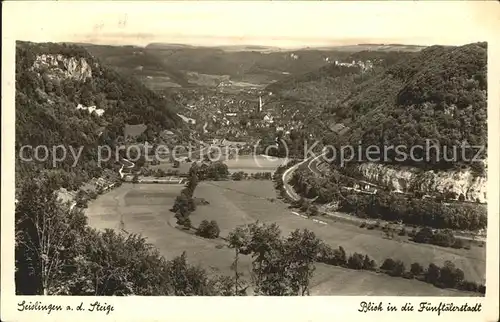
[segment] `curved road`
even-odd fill
[[[294,171],[299,167],[307,162],[308,162],[313,158],[308,158],[294,165],[283,172],[282,176],[283,186],[287,194],[291,199],[296,201],[300,200],[301,196],[297,194],[297,193],[289,183]]]
[[[315,170],[311,169],[311,164],[316,161],[325,156],[327,152],[323,152],[323,153],[315,157],[311,157],[304,160],[287,169],[283,174],[282,176],[283,186],[288,196],[292,199],[296,201],[300,200],[301,196],[297,194],[297,193],[289,183],[288,183],[293,175],[293,172],[302,165],[308,162],[308,168],[315,173],[320,174],[319,170],[313,171]]]

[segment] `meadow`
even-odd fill
[[[264,156],[240,155],[233,159],[226,159],[224,155],[222,158],[227,166],[230,173],[241,171],[248,173],[267,172],[274,172],[278,166],[279,166],[287,162],[282,158],[275,158]],[[150,168],[154,170],[159,169],[166,171],[173,171],[177,170],[181,174],[187,174],[193,162],[180,162],[179,166],[178,168],[174,168],[172,163],[168,161],[161,161],[160,164],[150,166]]]
[[[243,171],[248,173],[263,172],[274,172],[278,167],[287,161],[283,158],[277,158],[265,156],[257,155],[239,155],[234,159],[226,160],[225,163],[228,167],[229,171],[232,172]]]
[[[348,223],[334,222],[328,221],[328,225],[317,223],[311,220],[294,215],[287,205],[279,200],[270,201],[269,196],[276,196],[273,183],[265,181],[242,181],[238,182],[203,182],[196,189],[195,196],[208,200],[210,204],[196,210],[192,217],[193,223],[202,219],[217,220],[222,233],[240,224],[258,221],[269,223],[277,223],[285,235],[296,229],[308,229],[312,231],[322,240],[334,247],[343,246],[349,254],[356,252],[366,254],[373,258],[379,265],[387,258],[399,259],[405,263],[408,269],[412,263],[417,262],[426,267],[431,263],[442,266],[446,260],[452,261],[456,266],[464,271],[465,279],[480,283],[484,283],[486,265],[485,260],[485,248],[473,248],[473,250],[447,248],[431,245],[387,239],[379,232],[367,230]]]
[[[359,252],[366,254],[375,259],[379,265],[388,257],[403,260],[408,266],[415,261],[425,266],[432,262],[441,266],[447,260],[451,260],[464,271],[466,279],[481,282],[485,275],[485,267],[484,254],[469,253],[465,251],[441,248],[436,246],[405,243],[384,239],[378,234],[352,225],[340,223],[322,225],[301,217],[293,215],[284,202],[274,199],[276,195],[271,181],[248,181],[236,182],[201,182],[195,192],[195,197],[206,199],[211,204],[198,206],[191,216],[192,224],[196,226],[204,219],[217,221],[221,231],[221,236],[225,236],[235,227],[257,221],[279,224],[284,235],[298,228],[304,228],[314,231],[317,236],[334,247],[342,245],[348,253]],[[224,241],[205,239],[177,228],[170,209],[183,186],[179,185],[143,184],[125,184],[94,200],[86,211],[91,226],[100,229],[106,228],[117,229],[124,228],[125,232],[141,234],[157,247],[162,255],[170,259],[186,251],[189,262],[203,266],[210,274],[232,275],[231,264],[234,258],[234,251],[224,246]],[[464,292],[440,289],[425,283],[364,271],[357,271],[317,263],[312,285],[312,295],[402,295],[467,296]],[[239,263],[239,270],[248,278],[250,267],[250,258],[242,257]]]

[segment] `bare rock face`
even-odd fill
[[[381,164],[373,163],[363,163],[357,167],[357,171],[368,181],[382,185],[396,191],[406,192],[413,191],[419,191],[423,193],[451,193],[455,195],[457,199],[463,194],[465,201],[487,203],[487,178],[474,175],[470,170],[452,171],[442,171],[438,172],[430,171],[424,171],[410,167],[393,167]]]
[[[70,78],[75,80],[82,81],[88,78],[92,77],[92,69],[91,67],[84,58],[68,57],[61,55],[43,54],[38,56],[37,56],[32,68],[32,70],[39,72],[43,71],[47,74],[49,78],[66,79]]]

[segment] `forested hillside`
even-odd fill
[[[333,112],[336,119],[349,125],[354,130],[347,138],[348,142],[362,142],[363,146],[374,145],[402,145],[408,148],[417,145],[426,145],[426,140],[431,140],[441,147],[437,152],[433,151],[416,153],[417,158],[423,157],[423,161],[407,160],[407,164],[445,169],[468,162],[477,151],[468,148],[464,154],[458,153],[453,157],[452,147],[467,143],[473,146],[487,146],[487,43],[477,43],[458,47],[450,47],[434,46],[424,50],[415,57],[394,66],[372,79],[355,91]],[[388,155],[390,163],[394,162],[394,155]],[[482,167],[480,162],[474,162],[474,166]],[[443,146],[449,147],[445,156]],[[486,157],[486,149],[481,156]]]
[[[320,108],[315,117],[328,124],[342,123],[352,130],[340,136],[325,134],[324,139],[330,144],[372,145],[383,146],[402,145],[408,148],[417,145],[426,145],[426,140],[431,140],[440,146],[439,152],[426,153],[422,151],[415,151],[416,158],[421,160],[407,160],[403,163],[420,167],[436,169],[447,169],[466,164],[476,153],[478,149],[467,149],[463,157],[459,149],[455,159],[452,154],[452,147],[467,143],[473,146],[487,146],[487,75],[487,43],[475,43],[457,47],[432,46],[417,53],[403,53],[395,63],[384,66],[375,66],[370,72],[358,72],[350,67],[338,66],[329,66],[300,77],[292,77],[284,81],[270,85],[267,89],[276,91],[279,96],[304,101],[315,102],[308,104],[313,108]],[[396,163],[394,151],[388,153],[386,163]],[[474,162],[473,167],[481,174],[484,168],[481,162]],[[443,145],[448,147],[447,160],[444,159]],[[481,157],[487,157],[485,149]]]
[[[165,61],[153,53],[140,47],[130,46],[110,46],[85,44],[84,48],[101,60],[105,64],[114,68],[121,73],[128,75],[139,77],[157,76],[169,78],[170,81],[183,87],[189,87],[190,85],[184,73],[176,68],[169,65],[168,61]]]
[[[50,170],[58,173],[56,186],[76,187],[86,180],[100,174],[102,169],[97,166],[97,144],[114,144],[117,138],[123,135],[124,124],[146,124],[153,132],[180,127],[182,123],[175,112],[176,107],[174,102],[166,99],[151,91],[134,79],[123,77],[115,71],[104,66],[94,57],[81,47],[73,45],[45,43],[41,44],[18,42],[16,48],[16,154],[23,145],[46,146],[51,153],[54,146],[62,145],[67,148],[72,147],[76,151],[83,146],[82,155],[78,163],[73,167],[74,159],[68,151],[68,158],[54,166],[50,157],[43,163],[21,161],[16,157],[16,186],[38,170]],[[23,150],[25,158],[31,158],[34,154],[29,150]],[[112,163],[105,167],[114,167]]]
[[[361,51],[340,57],[337,65],[332,59],[330,63],[320,69],[303,74],[295,75],[269,85],[266,90],[270,91],[280,98],[293,99],[315,102],[325,107],[329,107],[345,98],[351,91],[355,85],[361,83],[372,76],[401,60],[418,55],[414,52],[398,52]],[[353,60],[357,64],[352,64]]]

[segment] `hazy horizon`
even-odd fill
[[[145,46],[150,43],[170,43],[209,47],[224,46],[261,46],[282,48],[327,47],[374,43],[426,46],[435,45],[459,45],[488,40],[489,26],[496,22],[497,15],[488,2],[420,2],[297,2],[271,2],[267,1],[251,2],[214,2],[208,1],[149,2],[145,5],[134,2],[87,2],[83,1],[53,2],[7,2],[3,4],[18,13],[10,17],[21,17],[30,24],[21,24],[15,31],[16,40],[39,42],[72,42],[96,44]]]
[[[395,43],[381,43],[375,42],[345,43],[318,45],[276,46],[270,45],[254,44],[250,43],[246,44],[245,43],[239,44],[203,44],[175,42],[169,42],[155,41],[141,45],[129,43],[124,43],[120,44],[114,43],[94,42],[76,41],[35,41],[27,39],[19,39],[15,41],[38,43],[43,43],[47,42],[56,43],[62,43],[101,46],[130,47],[144,48],[151,45],[170,46],[174,47],[211,48],[248,48],[249,50],[256,49],[294,50],[315,49],[324,49],[361,46],[398,46],[421,47],[427,47],[432,45],[407,44]],[[436,46],[441,44],[432,44]]]

